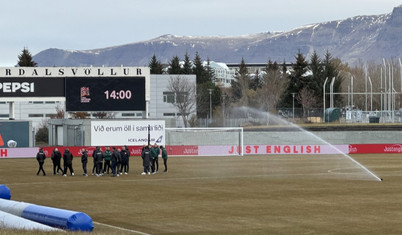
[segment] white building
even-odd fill
[[[148,118],[157,119],[171,119],[175,120],[176,126],[181,127],[183,126],[183,122],[178,110],[174,107],[169,98],[170,93],[167,88],[168,86],[170,77],[176,76],[178,75],[150,75],[150,101],[148,107]],[[33,128],[38,128],[43,123],[50,119],[52,115],[56,115],[56,110],[58,107],[65,110],[65,102],[61,101],[21,101],[14,103],[14,118],[17,120],[31,120]],[[144,113],[140,111],[126,111],[124,112],[114,112],[114,118],[143,118]],[[0,119],[9,119],[9,102],[0,102]],[[187,79],[195,85],[196,81],[196,75],[180,75],[183,79]],[[90,118],[93,118],[92,114]]]
[[[236,70],[234,69],[230,69],[225,63],[210,61],[209,67],[213,70],[215,77],[215,85],[226,88],[231,86],[231,82],[235,79]],[[207,66],[207,62],[205,60],[202,65]]]
[[[217,86],[226,88],[231,86],[231,82],[235,79],[236,72],[236,68],[229,68],[225,63],[221,62],[209,61],[209,66],[212,70],[215,76],[215,81],[213,81],[215,84]],[[208,62],[204,60],[202,64],[204,67],[208,66]],[[170,66],[166,66],[164,70],[164,73],[168,73],[168,70]],[[182,69],[184,66],[184,61],[180,61],[180,65]],[[193,63],[191,62],[193,67],[194,67]]]

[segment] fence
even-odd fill
[[[275,120],[279,118],[284,120],[284,121],[296,123],[323,123],[324,113],[322,109],[310,109],[306,111],[306,115],[303,114],[303,110],[298,108],[293,109],[279,109],[278,114],[258,113],[258,114],[254,111],[238,117],[228,114],[224,120],[222,117],[215,117],[212,119],[199,119],[200,127],[232,127],[249,126],[270,125],[275,124]],[[391,111],[373,111],[351,110],[341,109],[339,116],[334,123],[346,124],[359,123],[402,123],[402,109]]]

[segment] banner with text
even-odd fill
[[[127,145],[143,145],[148,144],[148,127],[150,130],[150,145],[156,143],[159,145],[165,145],[165,120],[146,120],[132,121],[134,120],[126,121],[121,120],[117,121],[91,121],[91,146],[104,146]]]
[[[37,151],[38,153],[39,148],[35,147],[36,148],[0,148],[0,158],[32,158],[36,157]]]
[[[348,153],[348,145],[245,145],[243,149],[243,154],[248,155],[283,154],[340,154]],[[239,155],[239,146],[198,146],[198,155],[201,156],[226,155]]]
[[[352,154],[374,154],[393,153],[402,153],[402,144],[353,144],[349,145],[349,153]]]

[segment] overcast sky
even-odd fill
[[[17,57],[26,46],[32,54],[36,54],[45,49],[54,48],[73,50],[80,50],[100,48],[119,45],[151,39],[164,34],[191,36],[241,35],[273,31],[284,31],[304,25],[334,20],[338,20],[360,15],[378,15],[392,12],[393,8],[402,4],[401,0],[201,0],[93,0],[0,0],[1,5],[0,22],[0,67],[14,66],[17,62]]]

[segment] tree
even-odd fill
[[[208,57],[207,62],[207,63],[205,67],[205,76],[207,81],[210,82],[214,83],[215,81],[215,74],[213,70],[210,65],[210,60]]]
[[[23,67],[36,67],[37,65],[38,64],[34,61],[32,56],[28,49],[29,48],[24,47],[21,54],[19,55],[18,56],[18,66]]]
[[[232,82],[232,90],[233,100],[237,102],[242,106],[248,106],[249,104],[249,100],[250,78],[249,73],[247,67],[245,63],[244,58],[242,58],[240,65],[234,80]]]
[[[308,89],[312,92],[316,98],[316,100],[321,100],[323,96],[323,86],[326,78],[324,75],[324,68],[322,64],[322,60],[319,57],[315,50],[311,56],[310,61],[309,68],[312,74],[307,85]],[[322,104],[318,106],[322,107]]]
[[[324,77],[329,79],[327,80],[331,81],[333,77],[334,78],[335,78],[333,89],[334,93],[339,93],[342,91],[341,86],[344,79],[340,73],[341,61],[338,59],[334,59],[331,54],[327,51],[324,57],[323,62],[324,69],[323,71]],[[337,107],[342,107],[343,105],[343,100],[341,95],[335,95],[334,98],[334,106]],[[328,86],[327,84],[326,89],[327,94],[329,94],[330,88],[329,84]],[[329,104],[329,96],[325,98],[327,98]]]
[[[35,135],[35,139],[36,143],[40,143],[41,145],[46,143],[47,145],[48,141],[48,130],[47,126],[44,126],[39,128]]]
[[[261,87],[261,79],[259,74],[259,70],[257,69],[255,74],[252,78],[251,80],[250,78],[250,89],[255,90],[255,91],[259,88]]]
[[[261,87],[257,89],[258,99],[259,103],[261,108],[266,111],[271,112],[275,109],[279,101],[281,96],[286,88],[287,82],[286,77],[281,75],[281,71],[279,66],[276,62],[272,63],[270,59],[265,67],[264,72],[266,72],[262,75],[261,82]]]
[[[74,112],[72,115],[74,119],[86,119],[91,115],[87,112]]]
[[[219,95],[216,99],[217,91],[218,89],[212,81],[214,77],[214,74],[212,70],[209,65],[209,62],[206,63],[208,64],[204,67],[203,63],[197,51],[195,58],[193,62],[194,63],[193,72],[196,76],[197,92],[197,117],[201,118],[202,117],[206,118],[209,113],[209,89],[213,89],[213,99],[218,101],[218,103],[212,102],[214,108],[215,106],[220,104]]]
[[[181,74],[182,70],[180,66],[180,60],[178,56],[174,56],[172,59],[173,60],[170,60],[169,64],[168,73],[171,74]]]
[[[184,60],[184,62],[181,73],[184,74],[191,74],[193,73],[192,68],[192,63],[189,56],[187,52],[186,52]]]
[[[293,98],[292,93],[299,93],[300,90],[307,85],[308,81],[307,70],[308,72],[308,64],[304,55],[299,51],[295,57],[296,61],[295,63],[292,63],[292,68],[293,70],[288,77],[288,86],[284,93],[283,94],[281,101],[282,106],[290,108],[293,104]],[[295,107],[300,107],[299,103],[295,102]]]
[[[48,135],[49,137],[48,129],[48,125],[47,120],[43,120],[42,123],[39,124],[38,130],[35,135],[35,142],[40,145],[43,145],[48,144]]]
[[[317,102],[316,98],[313,92],[306,87],[303,87],[296,96],[296,100],[301,104],[303,111],[303,117],[307,117],[308,111],[310,109],[314,107],[317,103]]]
[[[111,112],[95,112],[91,114],[93,115],[93,116],[98,119],[111,119],[115,118],[116,114],[117,113]]]
[[[209,80],[205,69],[203,65],[202,60],[197,51],[193,62],[194,63],[193,72],[196,76],[196,81],[197,85],[200,84],[207,82]]]
[[[59,105],[57,105],[56,108],[56,113],[55,115],[51,115],[51,119],[63,119],[65,114],[65,112],[63,108]]]
[[[149,63],[150,70],[150,74],[162,74],[163,72],[163,68],[161,62],[157,60],[156,56],[154,53]]]
[[[170,78],[169,83],[167,88],[169,92],[173,92],[175,99],[173,103],[172,103],[178,110],[181,115],[183,122],[186,128],[188,125],[189,115],[195,112],[195,108],[196,102],[196,88],[195,84],[190,83],[188,79],[185,79],[179,76],[175,76]]]

